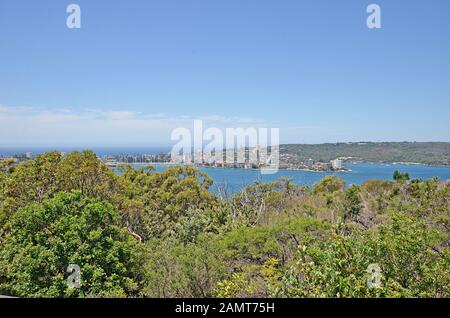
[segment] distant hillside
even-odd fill
[[[310,145],[306,144],[289,144],[280,146],[281,162],[288,162],[303,161],[311,158],[317,161],[327,162],[338,157],[351,157],[355,160],[369,162],[410,162],[434,165],[450,165],[450,142],[361,142],[357,143],[347,143],[325,144]]]

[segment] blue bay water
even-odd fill
[[[275,181],[282,177],[292,178],[295,184],[312,186],[324,177],[328,175],[335,175],[344,179],[348,185],[353,184],[361,184],[367,180],[392,180],[393,171],[398,170],[403,173],[408,172],[411,178],[426,179],[437,177],[441,180],[450,180],[450,167],[445,167],[421,165],[392,164],[370,163],[346,163],[345,167],[351,170],[350,172],[335,173],[327,172],[317,172],[293,170],[281,170],[277,173],[272,175],[262,175],[259,170],[248,170],[224,168],[208,168],[200,167],[199,169],[209,175],[213,179],[214,184],[211,190],[217,193],[219,188],[224,189],[230,194],[238,192],[247,186],[258,181],[267,182]],[[92,150],[98,155],[135,154],[143,154],[141,153],[154,154],[167,152],[168,147],[151,147],[145,148],[139,147],[133,148],[129,147],[123,148],[93,148]],[[11,155],[31,151],[34,155],[53,150],[52,148],[16,148],[0,148],[0,155]],[[58,148],[58,150],[66,152],[84,149],[83,148]],[[162,171],[168,166],[163,164],[155,165],[157,171]]]
[[[312,186],[326,176],[331,175],[339,176],[345,180],[347,185],[355,184],[359,185],[368,180],[392,180],[393,173],[397,170],[403,173],[409,173],[411,179],[429,179],[437,176],[441,180],[450,180],[450,167],[445,167],[421,165],[391,164],[365,163],[348,163],[344,166],[352,171],[348,172],[341,172],[337,173],[327,172],[317,172],[294,170],[280,170],[276,174],[266,175],[261,174],[259,170],[249,170],[225,168],[210,168],[200,167],[199,170],[208,174],[213,179],[214,184],[211,190],[216,193],[220,189],[225,189],[230,194],[238,192],[246,186],[258,181],[267,182],[275,181],[282,177],[292,178],[295,184]],[[163,164],[154,165],[157,171],[163,171],[168,166]]]

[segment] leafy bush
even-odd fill
[[[294,185],[288,178],[274,182],[253,184],[231,198],[220,198],[209,192],[213,180],[191,166],[171,167],[162,172],[155,172],[151,166],[138,169],[122,166],[118,174],[98,160],[92,152],[75,152],[65,156],[53,151],[17,165],[7,162],[0,163],[0,293],[24,297],[301,297],[450,297],[450,185],[437,180],[411,180],[399,172],[395,181],[370,180],[359,186],[346,187],[343,180],[332,176],[324,178],[312,189]],[[79,289],[68,286],[68,264],[78,264],[81,269],[81,285]],[[380,275],[374,276],[379,268]]]
[[[34,203],[18,210],[8,222],[9,232],[6,237],[0,253],[0,271],[3,278],[2,289],[15,296],[26,297],[73,297],[77,296],[88,297],[122,297],[133,294],[137,287],[132,275],[133,263],[138,255],[136,245],[130,234],[118,225],[120,214],[109,203],[83,197],[79,191],[71,193],[59,193],[52,199],[46,200],[42,203]],[[66,270],[70,264],[77,264],[81,269],[81,285],[79,289],[68,287]]]

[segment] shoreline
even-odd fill
[[[364,161],[360,161],[358,162],[350,162],[353,164],[374,164],[391,165],[395,165],[414,166],[422,166],[438,168],[449,168],[450,170],[450,164],[446,165],[447,164],[433,164],[427,163],[407,162],[374,162]]]
[[[412,162],[375,162],[356,161],[352,162],[346,162],[355,165],[359,164],[382,165],[391,165],[416,166],[420,166],[436,168],[441,168],[450,169],[450,165],[438,164],[432,164]],[[316,170],[304,168],[281,168],[281,167],[277,169],[280,171],[300,171],[320,173],[349,173],[354,171],[350,169],[336,171],[330,170]],[[168,162],[142,162],[126,163],[118,162],[116,166],[123,165],[161,165],[170,166],[183,165],[183,164]],[[261,168],[252,168],[230,167],[219,167],[209,166],[195,165],[195,166],[204,168],[219,169],[225,169],[248,170],[261,170]]]
[[[301,168],[279,168],[276,170],[281,171],[300,171],[320,173],[346,173],[351,172],[353,171],[349,169],[345,170],[333,171],[335,170],[316,170]],[[185,165],[187,164],[183,164],[167,162],[147,163],[136,162],[134,163],[118,163],[117,166],[122,165],[128,165],[126,164],[133,165],[165,165],[170,166]],[[224,169],[247,170],[253,170],[255,171],[262,170],[265,168],[252,168],[230,167],[224,167],[206,166],[193,164],[197,167],[213,169]]]

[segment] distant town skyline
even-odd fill
[[[163,147],[172,145],[171,130],[180,127],[191,129],[194,120],[202,119],[208,127],[275,127],[280,128],[280,143],[321,143],[373,141],[450,141],[450,40],[449,0],[421,1],[341,1],[253,0],[123,1],[42,1],[6,0],[0,3],[0,147]],[[382,29],[368,29],[366,7],[374,2],[381,7]],[[81,7],[81,29],[68,29],[66,8],[72,2]]]

